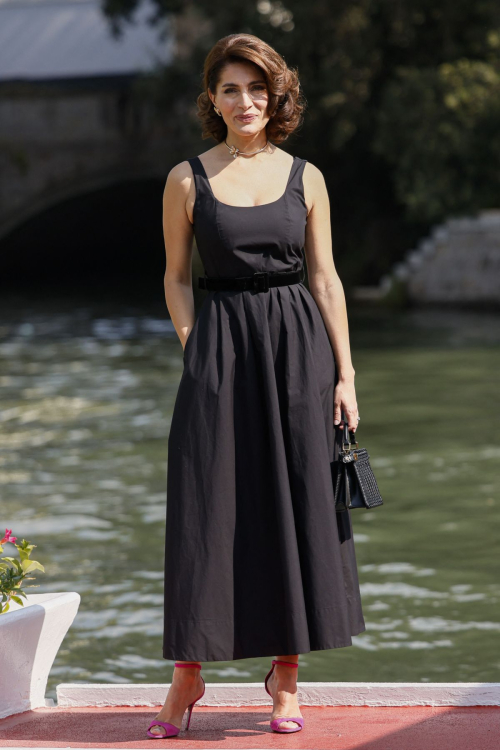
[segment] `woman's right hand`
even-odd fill
[[[345,381],[339,380],[335,389],[334,398],[334,425],[344,428],[344,421],[341,417],[343,411],[346,417],[349,431],[354,431],[357,429],[359,416],[354,383],[354,379],[350,379]]]

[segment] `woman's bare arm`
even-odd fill
[[[184,349],[184,347],[195,320],[194,298],[192,288],[192,267],[193,227],[188,217],[187,208],[194,198],[194,178],[188,161],[175,165],[168,174],[163,195],[163,229],[166,257],[166,269],[164,279],[166,304],[174,326]]]
[[[324,178],[320,170],[308,161],[304,170],[304,193],[307,205],[311,207],[307,218],[305,249],[307,263],[309,287],[321,313],[333,348],[339,376],[339,381],[335,390],[334,423],[343,425],[341,418],[341,408],[345,412],[350,430],[356,430],[358,411],[354,383],[355,372],[351,359],[347,313],[344,289],[335,267],[333,258],[329,198]]]

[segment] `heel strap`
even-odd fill
[[[272,660],[272,664],[281,664],[286,665],[292,667],[298,667],[299,665],[298,663],[294,663],[282,660]]]
[[[176,667],[196,667],[200,669],[202,668],[200,664],[196,663],[183,663],[175,662],[174,665]]]

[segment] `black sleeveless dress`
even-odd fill
[[[219,661],[303,653],[352,645],[351,636],[365,631],[360,595],[350,514],[335,512],[330,463],[337,457],[342,431],[333,425],[333,396],[338,377],[334,354],[320,310],[305,284],[300,283],[258,291],[208,291],[184,348],[184,367],[174,407],[168,443],[165,557],[163,658],[173,660]],[[195,178],[194,234],[207,277],[249,276],[258,271],[281,272],[303,269],[306,214],[302,177],[306,161],[295,156],[284,194],[275,202],[253,207],[233,207],[216,200],[199,157],[189,159]]]

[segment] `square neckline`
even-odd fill
[[[218,199],[216,197],[214,193],[205,169],[203,164],[199,156],[195,157],[198,161],[211,194],[215,202],[222,206],[237,209],[253,209],[276,205],[284,199],[288,191],[288,188],[292,179],[295,163],[297,157],[293,154],[292,159],[292,163],[285,189],[282,195],[276,200],[268,203],[251,206],[235,206],[230,204],[224,203]]]

